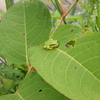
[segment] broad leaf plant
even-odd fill
[[[1,69],[0,75],[6,74],[5,78],[0,76],[1,83],[0,88],[0,100],[100,100],[100,44],[100,32],[97,32],[86,30],[79,26],[70,24],[69,23],[65,24],[63,23],[65,16],[69,13],[70,9],[63,14],[60,21],[55,28],[53,28],[51,18],[50,12],[46,6],[42,1],[38,0],[21,0],[12,6],[3,16],[0,23],[0,54],[2,58],[4,57],[6,62],[6,66],[0,65],[0,71]],[[14,91],[14,86],[10,89],[11,85],[15,84],[16,81],[16,88]],[[4,96],[4,91],[2,92],[3,89],[8,90]],[[6,85],[8,80],[9,85],[9,89],[8,89]],[[79,1],[75,0],[72,6]],[[20,75],[20,80],[16,80],[16,76],[18,79]]]

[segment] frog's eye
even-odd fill
[[[56,44],[52,44],[49,46],[54,46]]]

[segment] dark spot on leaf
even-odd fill
[[[29,38],[28,40],[30,40]]]
[[[33,45],[36,45],[36,43],[33,43]]]
[[[43,97],[47,95],[42,95],[42,97]]]
[[[44,81],[43,79],[42,82]]]
[[[23,33],[24,36],[26,33]]]
[[[42,92],[42,89],[40,89],[39,92]]]
[[[19,84],[15,85],[18,86],[18,85]]]
[[[77,67],[73,67],[76,69],[77,69]]]
[[[72,37],[71,35],[70,37]]]
[[[72,33],[74,30],[71,30]]]

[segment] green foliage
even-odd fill
[[[56,100],[69,100],[69,99],[65,97],[65,96],[61,94],[50,86],[50,85],[46,83],[43,79],[44,78],[42,78],[35,72],[31,72],[27,75],[26,75],[25,79],[21,82],[19,87],[15,94],[13,94],[2,96],[1,95],[0,100],[8,100],[6,99],[11,100],[34,100],[32,99],[39,100],[37,99],[44,100],[52,100],[50,99],[54,100],[58,99]]]
[[[7,11],[9,8],[13,6],[14,2],[14,0],[5,0],[6,8]]]
[[[97,14],[96,19],[96,23],[100,31],[100,10],[99,3],[97,3]]]
[[[86,100],[91,100],[88,98],[92,98],[94,100],[99,100],[100,98],[99,92],[100,86],[99,68],[100,64],[99,65],[100,53],[100,47],[99,49],[100,43],[100,39],[98,38],[100,35],[100,33],[89,33],[85,34],[82,36],[75,39],[75,43],[74,47],[65,47],[65,44],[70,40],[70,36],[74,37],[74,34],[70,34],[72,33],[70,32],[66,34],[66,32],[71,31],[74,27],[73,25],[72,28],[68,29],[68,26],[65,28],[62,26],[58,28],[58,29],[55,33],[54,39],[58,39],[59,43],[62,44],[58,48],[47,52],[48,51],[44,51],[41,47],[34,47],[30,49],[30,61],[33,67],[34,65],[35,67],[38,72],[46,81],[63,94],[67,96],[72,99],[79,100],[85,100],[86,97]],[[79,33],[79,29],[77,28],[73,30],[75,30]],[[62,39],[60,35],[57,34],[62,34]],[[63,27],[63,33],[61,30]],[[66,40],[64,39],[67,38]]]
[[[20,81],[25,77],[25,74],[26,72],[20,68],[17,67],[19,66],[10,65],[6,65],[6,63],[0,63],[0,85],[1,83],[0,90],[0,95],[4,94],[8,94],[13,93],[16,91],[18,86],[17,86]]]
[[[47,37],[51,29],[50,16],[50,15],[47,8],[43,3],[36,0],[36,2],[34,1],[35,2],[28,0],[30,1],[20,1],[13,6],[13,7],[9,9],[5,15],[3,16],[1,25],[0,26],[0,50],[6,58],[7,62],[12,63],[12,62],[16,64],[21,64],[28,63],[28,58],[27,49],[31,46],[38,45],[43,42],[47,40],[49,38]],[[44,35],[44,36],[41,40],[41,36]],[[42,9],[38,11],[37,9]],[[2,46],[5,45],[7,46]]]
[[[51,17],[48,9],[41,1],[37,0],[21,0],[13,6],[4,14],[2,19],[0,23],[0,55],[1,59],[0,68],[0,100],[39,100],[96,100],[100,100],[100,67],[100,41],[99,36],[100,38],[99,26],[100,22],[98,21],[99,15],[99,7],[97,7],[95,11],[95,6],[94,3],[98,3],[98,0],[92,0],[90,3],[90,0],[88,2],[92,7],[88,9],[86,0],[84,1],[83,6],[88,13],[85,12],[83,17],[80,15],[70,16],[64,19],[69,23],[66,25],[63,23],[57,27],[51,25]],[[52,18],[59,19],[60,15],[56,11],[52,16]],[[90,18],[93,13],[95,13],[94,18],[98,18],[95,20]],[[71,25],[72,21],[73,23],[77,22],[81,27],[75,25]],[[56,19],[53,24],[59,23]],[[52,26],[55,30],[50,31]],[[83,20],[86,16],[86,22]],[[85,26],[85,30],[81,28]],[[85,32],[87,28],[89,31]],[[66,20],[72,20],[69,22]],[[89,28],[92,30],[94,31],[90,31]],[[96,23],[93,25],[95,21]],[[51,33],[54,32],[54,34]]]
[[[74,24],[82,27],[86,27],[90,29],[95,32],[98,32],[99,31],[97,26],[97,22],[98,23],[100,22],[96,21],[96,19],[99,20],[99,19],[95,17],[97,17],[97,13],[98,7],[97,9],[97,4],[100,5],[100,1],[98,0],[82,0],[84,1],[80,0],[79,0],[81,11],[77,13],[74,14],[76,15],[71,15],[67,16],[66,20],[67,22],[70,23],[74,23]],[[69,21],[67,21],[67,20],[71,20]]]
[[[0,73],[2,76],[2,73],[9,77],[10,78],[16,80],[16,76],[24,77],[24,74],[23,74],[21,69],[19,69],[14,66],[8,65],[4,65],[6,66],[1,66],[0,69]]]

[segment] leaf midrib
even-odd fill
[[[28,52],[27,47],[28,49],[27,44],[27,38],[26,25],[26,21],[25,8],[25,2],[23,2],[23,6],[24,16],[23,15],[24,19],[24,23],[25,35],[25,46],[26,58],[26,63],[28,66]]]

